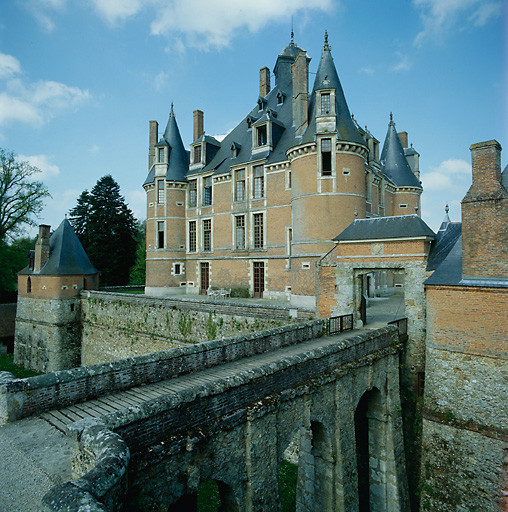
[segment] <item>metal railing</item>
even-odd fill
[[[400,341],[407,341],[408,337],[407,330],[407,321],[408,321],[407,317],[406,317],[396,320],[395,320],[388,322],[388,325],[396,325],[398,329]]]
[[[328,320],[328,334],[330,335],[350,330],[353,330],[353,314],[347,314],[339,316],[331,317]]]

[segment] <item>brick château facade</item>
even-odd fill
[[[407,145],[407,132],[398,134],[391,118],[383,150],[379,156],[379,142],[369,131],[360,127],[350,114],[326,36],[312,92],[308,91],[309,55],[292,41],[278,56],[274,67],[275,83],[271,88],[269,69],[260,69],[259,97],[254,107],[235,129],[220,141],[204,133],[203,111],[194,110],[194,132],[190,152],[184,148],[172,107],[166,129],[159,140],[157,121],[150,121],[149,172],[144,185],[147,195],[147,237],[146,294],[163,295],[177,293],[205,293],[209,287],[247,288],[251,295],[271,298],[288,297],[293,305],[314,307],[316,294],[316,261],[333,247],[333,238],[357,218],[419,214],[422,188],[419,179],[418,153]]]

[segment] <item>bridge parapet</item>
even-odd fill
[[[0,383],[0,423],[15,421],[22,418],[85,401],[113,392],[145,384],[153,383],[240,359],[311,339],[323,334],[325,326],[323,319],[309,322],[294,324],[247,335],[206,342],[116,361],[55,372],[25,379],[16,379]]]

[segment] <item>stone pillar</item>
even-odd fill
[[[50,225],[40,225],[38,238],[35,247],[35,253],[34,272],[39,272],[44,266],[48,260],[50,251],[49,241]]]
[[[201,137],[204,133],[204,115],[203,111],[199,110],[193,110],[193,141],[195,141]]]
[[[265,67],[261,68],[260,71],[259,94],[262,98],[263,97],[267,96],[271,89],[270,78],[270,72],[269,68],[265,66]]]

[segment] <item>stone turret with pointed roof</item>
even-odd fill
[[[45,372],[67,369],[80,365],[81,348],[80,295],[82,290],[98,290],[99,271],[93,266],[68,220],[65,218],[50,237],[50,226],[41,224],[33,258],[31,254],[28,266],[18,273],[18,300],[16,321],[14,358],[16,363],[26,367]]]
[[[325,38],[320,61],[316,75],[309,105],[309,126],[303,138],[304,141],[311,140],[316,132],[327,131],[336,131],[337,140],[365,145],[365,142],[352,119],[331,52],[331,47],[328,42],[328,35],[325,31]],[[330,126],[329,118],[334,117],[334,127]]]
[[[421,184],[412,171],[406,159],[403,146],[396,131],[392,113],[390,113],[390,120],[386,137],[380,159],[383,173],[397,186],[414,187],[421,188]]]

